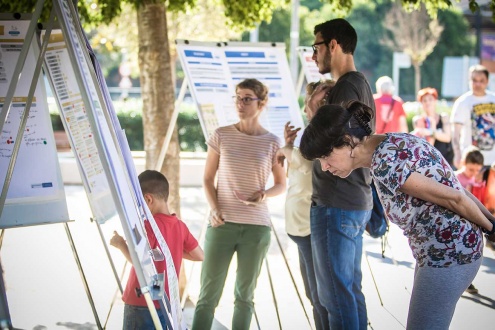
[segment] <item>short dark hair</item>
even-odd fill
[[[479,65],[475,65],[471,66],[469,70],[470,74],[470,78],[472,77],[472,73],[476,72],[477,73],[482,73],[487,77],[485,78],[489,79],[489,72],[487,68],[485,66],[481,65],[477,64]]]
[[[306,128],[301,139],[300,148],[300,152],[305,159],[312,160],[329,155],[335,148],[339,148],[345,146],[355,147],[354,137],[361,141],[367,136],[371,135],[372,131],[370,124],[373,114],[373,110],[362,102],[352,100],[343,106],[339,105],[325,105],[319,108],[309,124]]]
[[[349,22],[342,18],[338,18],[316,25],[314,29],[314,36],[319,32],[327,45],[331,40],[335,39],[336,41],[341,47],[344,53],[353,55],[357,45],[357,34],[355,30]]]
[[[464,164],[473,164],[484,165],[484,157],[480,150],[480,149],[475,146],[470,146],[464,151],[463,156],[464,160]]]
[[[141,173],[138,177],[141,188],[143,195],[148,193],[153,195],[166,201],[168,201],[169,193],[169,185],[168,181],[165,176],[161,173],[157,171],[153,170],[146,170]]]

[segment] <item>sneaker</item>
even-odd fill
[[[470,284],[468,288],[464,291],[471,294],[478,294],[478,289],[472,284]]]

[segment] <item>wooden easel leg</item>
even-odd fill
[[[103,330],[95,307],[94,301],[91,294],[85,275],[76,249],[70,230],[70,229],[67,223],[64,223],[64,225],[70,245],[79,270],[84,287],[94,315],[97,326],[99,330]]]

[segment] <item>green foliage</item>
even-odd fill
[[[262,21],[271,21],[272,13],[281,3],[276,0],[245,0],[241,1],[223,0],[222,2],[225,7],[225,15],[230,21],[230,25],[234,28],[239,28],[242,30],[248,30],[254,28],[256,24]]]
[[[365,74],[374,90],[374,83],[378,77],[385,75],[392,76],[392,64],[393,52],[381,42],[387,32],[382,24],[376,24],[382,21],[392,4],[391,0],[373,0],[369,1],[361,0],[354,7],[347,18],[357,31],[358,37],[358,44],[355,55],[356,67]],[[470,35],[468,23],[459,10],[452,9],[438,11],[438,18],[444,29],[440,39],[432,54],[427,58],[422,67],[422,87],[430,86],[436,88],[440,93],[442,81],[443,63],[444,56],[454,56],[473,55],[475,47],[474,40]],[[400,88],[399,93],[404,99],[409,100],[415,99],[414,86],[414,71],[412,67],[408,69],[401,69],[399,82]],[[327,17],[327,4],[320,9],[322,13],[321,17]]]
[[[185,111],[179,113],[177,124],[178,126],[179,140],[181,151],[206,151],[206,143],[196,111]],[[136,151],[144,150],[142,117],[140,111],[129,111],[128,108],[126,112],[119,112],[117,116],[121,126],[124,130],[131,150]],[[64,129],[59,113],[53,112],[50,114],[54,132],[55,131],[63,131]]]
[[[322,6],[323,5],[321,1],[317,0],[301,0],[300,3],[301,7],[305,7],[308,8],[309,11],[315,10],[319,10]]]

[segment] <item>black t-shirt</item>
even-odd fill
[[[335,176],[329,172],[323,172],[319,160],[315,160],[313,164],[313,190],[312,201],[318,205],[323,205],[331,207],[353,210],[371,210],[373,206],[372,196],[370,187],[371,181],[370,168],[362,168],[354,170],[347,178],[342,178]],[[368,82],[362,73],[354,71],[350,71],[339,78],[336,84],[331,90],[327,99],[327,104],[342,104],[352,100],[358,100],[369,106],[375,111],[375,106],[372,92]],[[374,120],[371,128],[375,129]]]

